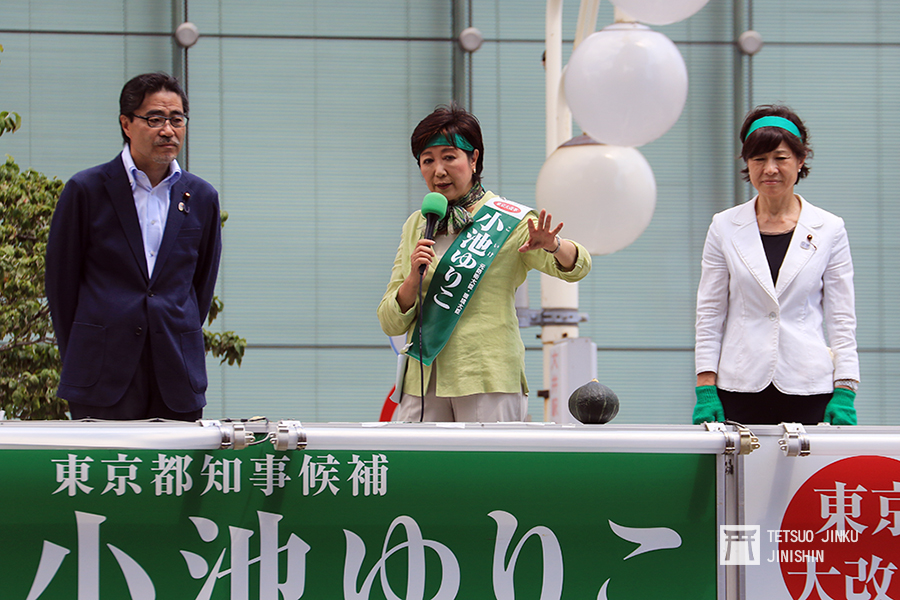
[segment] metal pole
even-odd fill
[[[599,8],[600,0],[582,0],[580,7],[574,43],[573,48],[577,48],[584,39],[595,31]]]
[[[186,95],[190,98],[189,91],[188,68],[188,49],[182,47],[175,39],[173,34],[172,75],[181,83]],[[188,0],[172,0],[172,31],[174,32],[181,23],[188,21]],[[189,127],[185,134],[181,156],[181,165],[185,170],[189,171]]]
[[[561,87],[562,63],[562,0],[548,0],[546,15],[545,77],[546,85],[545,95],[546,103],[546,156],[550,155],[563,143],[572,138],[572,118]],[[565,282],[541,273],[541,309],[567,309],[577,313],[578,305],[578,284]],[[543,351],[543,371],[544,389],[551,389],[551,350],[554,343],[563,338],[578,338],[578,322],[570,325],[542,325],[541,336]],[[582,0],[577,27],[576,45],[595,30],[599,0]],[[545,398],[544,420],[548,420],[548,405]]]
[[[744,13],[744,0],[733,0],[733,24],[734,50],[733,67],[734,71],[733,80],[733,121],[732,132],[735,161],[734,176],[734,194],[733,205],[738,205],[747,200],[747,184],[743,180],[740,172],[743,167],[743,162],[740,156],[742,145],[738,134],[748,108],[745,102],[745,59],[748,63],[750,59],[745,57],[736,41],[746,29]]]
[[[452,90],[454,102],[471,111],[471,104],[467,87],[466,60],[466,53],[457,41],[454,45],[452,53]],[[467,7],[467,0],[454,0],[452,4],[452,34],[458,38],[460,32],[468,26]]]
[[[562,0],[548,0],[546,13],[545,74],[546,132],[546,156],[551,155],[561,142],[557,133],[559,93],[562,65]]]

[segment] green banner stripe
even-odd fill
[[[89,598],[156,599],[262,600],[354,598],[376,600],[388,598],[537,598],[542,587],[565,583],[559,600],[595,598],[606,581],[608,598],[716,599],[716,456],[687,454],[464,452],[333,450],[278,452],[263,444],[239,451],[115,450],[11,450],[0,452],[0,479],[4,522],[0,530],[0,575],[4,598],[51,600]]]
[[[417,326],[421,327],[422,351],[419,347],[419,336],[415,334],[407,354],[429,366],[446,344],[467,304],[493,260],[514,229],[532,209],[496,196],[482,206],[473,218],[473,223],[458,235],[439,262],[424,299],[420,319]]]

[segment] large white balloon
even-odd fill
[[[671,128],[680,116],[687,98],[688,78],[685,63],[675,44],[666,36],[637,23],[618,23],[591,34],[579,45],[568,62],[564,82],[566,99],[575,120],[586,134],[603,143],[621,146],[640,146],[658,138]]]
[[[603,255],[617,251],[629,245],[639,237],[650,223],[656,204],[656,184],[652,170],[643,155],[635,148],[598,144],[586,136],[580,136],[561,146],[548,157],[539,174],[536,187],[536,197],[538,208],[547,210],[553,216],[553,223],[564,222],[563,235],[584,245],[592,255]]]
[[[666,25],[683,20],[693,15],[705,6],[709,0],[612,0],[612,3],[629,16],[642,22],[654,25]]]

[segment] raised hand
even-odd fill
[[[536,226],[532,219],[528,219],[527,223],[529,234],[529,239],[519,249],[520,252],[524,252],[539,249],[545,249],[551,252],[555,251],[558,247],[559,242],[557,236],[563,227],[563,223],[559,223],[556,227],[551,229],[551,224],[552,216],[542,209],[538,217]]]

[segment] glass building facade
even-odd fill
[[[542,2],[519,0],[291,0],[146,2],[138,0],[3,0],[0,4],[0,108],[22,114],[22,130],[0,137],[0,150],[21,165],[64,180],[79,170],[110,160],[121,148],[117,96],[127,78],[158,69],[177,74],[186,84],[191,106],[188,144],[181,165],[214,184],[229,215],[217,292],[226,307],[212,328],[240,333],[249,343],[242,367],[220,365],[210,357],[207,418],[266,416],[314,421],[375,421],[394,378],[395,358],[374,314],[388,279],[402,224],[427,191],[408,147],[413,126],[436,106],[457,99],[479,117],[485,133],[485,187],[520,203],[534,205],[535,180],[545,157],[543,50],[546,8]],[[693,326],[701,250],[711,215],[751,197],[752,188],[738,180],[736,128],[746,110],[757,104],[783,102],[793,107],[809,125],[813,147],[812,174],[796,188],[807,200],[845,218],[854,258],[862,384],[857,401],[860,424],[900,424],[900,314],[896,309],[900,282],[900,203],[889,182],[900,161],[900,3],[887,0],[711,0],[695,17],[658,29],[677,43],[689,72],[688,100],[680,119],[666,135],[640,149],[654,170],[658,191],[656,211],[647,231],[627,249],[594,259],[593,272],[580,285],[580,310],[591,317],[579,330],[598,345],[598,379],[619,394],[621,423],[688,423],[694,401]],[[542,420],[542,354],[538,328],[523,329],[532,419]],[[486,40],[474,54],[463,54],[454,38],[466,25],[480,28]],[[746,29],[758,30],[766,45],[753,57],[742,55],[734,40]],[[564,60],[571,52],[579,5],[573,0],[564,6]],[[183,21],[196,23],[201,37],[189,50],[180,49],[172,35]],[[597,29],[613,22],[613,6],[601,3]],[[540,305],[537,273],[528,278],[532,308]]]

